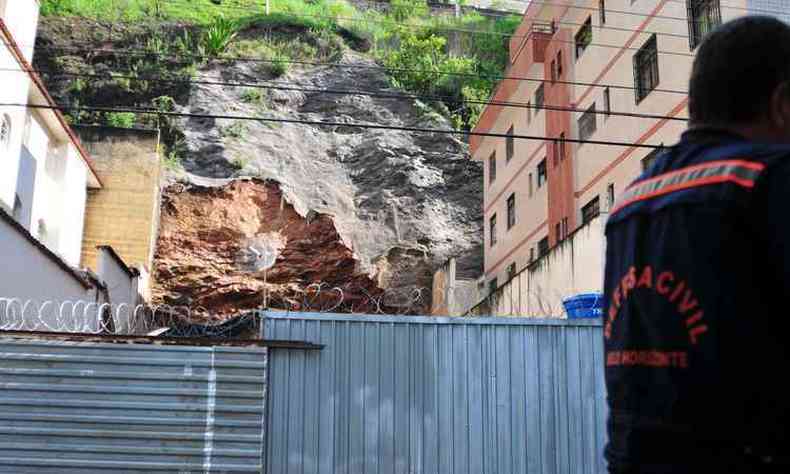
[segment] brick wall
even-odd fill
[[[105,127],[78,127],[77,132],[94,161],[95,167],[103,183],[102,189],[88,191],[82,251],[82,265],[95,270],[97,261],[97,245],[110,245],[128,266],[143,266],[150,270],[159,225],[160,183],[162,171],[158,148],[159,136],[157,131],[147,130],[117,129]]]

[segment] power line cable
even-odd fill
[[[402,72],[431,74],[439,76],[450,76],[497,81],[512,80],[542,83],[552,83],[550,79],[543,79],[520,76],[500,75],[490,74],[490,75],[411,68],[391,67],[380,65],[353,65],[334,62],[307,61],[293,60],[255,58],[246,56],[229,56],[217,57],[186,54],[172,55],[150,51],[139,48],[125,48],[121,49],[101,48],[80,48],[57,46],[37,46],[37,50],[85,53],[93,52],[102,53],[110,53],[129,56],[148,57],[153,56],[166,59],[177,59],[172,64],[190,65],[195,62],[178,61],[179,58],[188,58],[208,61],[227,62],[246,62],[270,64],[287,64],[320,67],[328,67],[352,69],[370,69],[388,72]],[[558,79],[553,83],[574,86],[605,88],[634,91],[637,87],[625,85],[562,80]],[[651,92],[687,95],[687,91],[673,89],[655,88]]]
[[[656,145],[628,142],[550,137],[531,135],[520,135],[489,132],[482,132],[414,127],[408,127],[374,124],[337,122],[325,121],[237,115],[207,114],[202,114],[166,111],[148,108],[85,106],[46,105],[11,103],[0,103],[0,107],[19,107],[37,109],[59,110],[65,112],[70,110],[111,113],[127,113],[146,114],[192,118],[238,120],[323,126],[346,127],[379,130],[391,130],[418,133],[434,133],[438,134],[503,138],[572,143],[585,143],[612,146],[631,147],[655,149],[662,148],[662,145]]]
[[[396,93],[359,90],[316,88],[310,88],[265,84],[257,82],[245,82],[213,81],[189,79],[167,78],[160,76],[143,76],[121,75],[112,73],[108,75],[81,73],[57,72],[50,72],[34,68],[33,72],[59,76],[96,79],[123,79],[176,84],[197,84],[228,87],[252,88],[337,95],[352,95],[394,99],[421,99],[439,101],[457,102],[470,104],[540,110],[559,111],[577,113],[592,113],[597,115],[616,116],[651,119],[662,119],[688,122],[688,118],[651,114],[599,110],[581,109],[574,107],[546,104],[541,105],[519,102],[490,100],[486,101],[458,98],[454,96],[406,93]],[[0,71],[4,71],[24,73],[28,71],[18,68],[0,68]]]

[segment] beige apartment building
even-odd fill
[[[603,222],[617,194],[639,175],[656,155],[658,150],[637,145],[669,145],[677,141],[687,124],[687,83],[696,47],[709,30],[724,21],[751,13],[770,14],[788,20],[789,0],[533,0],[510,43],[510,66],[475,128],[476,132],[548,138],[537,139],[473,136],[471,142],[473,158],[484,162],[485,280],[490,297],[472,312],[533,316],[562,315],[561,299],[579,292],[601,291],[603,259]],[[561,139],[601,142],[619,142],[633,145],[614,145],[565,141]]]

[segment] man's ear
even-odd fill
[[[785,81],[775,88],[770,101],[770,119],[773,124],[780,129],[785,130],[790,129],[790,81]]]

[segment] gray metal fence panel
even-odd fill
[[[52,342],[28,339],[0,339],[0,471],[18,473],[34,472],[83,473],[128,472],[142,473],[161,472],[193,473],[214,472],[262,472],[262,438],[266,354],[263,349]]]
[[[266,472],[272,474],[349,474],[366,473],[389,474],[545,474],[562,473],[595,474],[605,472],[602,452],[605,436],[605,388],[603,382],[602,335],[600,321],[544,320],[493,317],[484,319],[293,314],[268,314],[264,327],[266,338],[303,340],[325,344],[323,351],[273,350],[270,356],[269,410]]]

